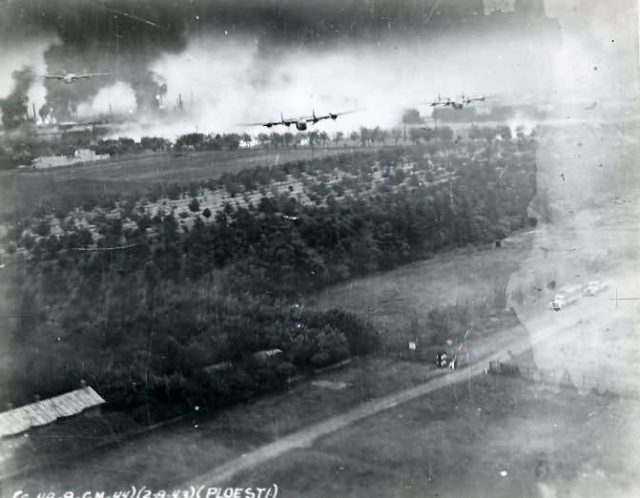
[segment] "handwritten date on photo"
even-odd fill
[[[18,489],[11,498],[278,498],[278,487],[275,483],[269,487],[209,487],[201,486],[197,488],[192,486],[188,489],[180,489],[168,491],[162,489],[154,491],[143,487],[139,489],[133,487],[127,490],[119,490],[109,493],[102,491],[86,491],[79,493],[68,491],[62,493],[48,492],[40,492],[33,494]]]

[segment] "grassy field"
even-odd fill
[[[424,322],[429,311],[435,308],[455,304],[471,303],[491,299],[506,288],[510,275],[517,270],[530,246],[533,232],[523,232],[510,237],[511,243],[501,248],[471,246],[446,252],[425,260],[405,265],[394,270],[358,279],[331,287],[308,299],[307,304],[323,309],[335,307],[341,307],[364,315],[380,328],[394,333],[405,332],[417,324]]]
[[[370,149],[348,148],[319,148],[308,148],[292,149],[243,149],[235,151],[218,151],[183,153],[178,154],[172,152],[144,153],[114,158],[96,163],[74,165],[44,170],[17,170],[0,173],[0,214],[15,211],[29,213],[36,206],[43,202],[71,196],[79,200],[78,204],[82,204],[82,199],[106,193],[125,193],[135,190],[144,191],[145,186],[161,183],[187,184],[194,181],[216,178],[225,173],[236,173],[243,169],[259,166],[270,166],[290,162],[313,159]]]
[[[36,171],[28,170],[25,174],[31,176],[46,175],[52,173],[60,180],[66,180],[83,178],[99,181],[132,182],[185,182],[210,178],[226,172],[233,173],[249,167],[275,165],[294,161],[320,158],[361,149],[338,147],[327,148],[320,147],[316,148],[276,149],[244,149],[229,151],[186,152],[182,153],[170,152],[145,153],[113,158],[103,162]]]
[[[435,372],[430,365],[392,360],[387,358],[370,357],[356,360],[346,368],[322,374],[317,379],[327,381],[317,386],[305,381],[280,394],[270,395],[213,414],[195,411],[180,422],[131,439],[125,438],[120,445],[97,448],[99,441],[82,432],[77,434],[76,446],[84,445],[87,456],[60,461],[55,449],[65,442],[55,441],[56,437],[66,438],[67,431],[53,427],[46,431],[33,432],[28,443],[16,447],[14,455],[8,455],[3,474],[20,468],[20,462],[35,464],[39,460],[43,467],[29,475],[0,482],[8,490],[22,489],[36,491],[47,489],[63,490],[102,489],[109,490],[133,485],[156,488],[179,485],[200,474],[259,446],[277,440],[287,434],[344,412],[372,399],[381,397],[405,388],[423,383],[442,372]],[[327,388],[326,385],[337,385],[346,384],[344,389]],[[127,426],[123,421],[117,421],[120,427]],[[109,418],[105,418],[103,424],[109,424]],[[113,440],[113,434],[109,434],[108,439]]]
[[[595,496],[634,496],[639,481],[638,439],[627,438],[629,431],[638,432],[629,413],[638,413],[638,402],[595,395],[581,396],[574,391],[565,391],[560,394],[522,380],[488,375],[477,379],[467,385],[454,385],[415,401],[381,413],[320,440],[307,449],[292,452],[235,479],[234,486],[279,484],[281,496],[327,497],[331,496],[372,497],[392,496],[396,497]]]

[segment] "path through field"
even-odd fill
[[[331,417],[325,421],[295,432],[279,440],[246,453],[239,458],[231,460],[198,477],[189,480],[189,485],[199,485],[212,486],[228,483],[235,475],[276,458],[291,450],[308,447],[317,439],[337,431],[353,423],[365,418],[428,394],[440,388],[465,381],[475,376],[483,374],[487,368],[489,361],[496,359],[505,359],[525,352],[553,336],[562,334],[575,328],[577,324],[570,315],[551,315],[543,313],[533,325],[530,336],[506,342],[492,352],[479,359],[472,364],[453,372],[437,376],[425,383],[379,399],[373,400],[345,413]],[[606,323],[607,318],[594,310],[584,309],[583,319]],[[508,333],[502,337],[509,337]]]

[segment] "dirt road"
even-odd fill
[[[517,355],[525,352],[552,337],[570,333],[578,325],[572,315],[548,313],[543,311],[533,325],[530,336],[504,342],[498,349],[480,358],[472,364],[458,370],[440,375],[425,383],[366,403],[345,413],[330,418],[322,422],[295,432],[272,443],[262,446],[190,480],[185,485],[201,485],[210,486],[228,483],[231,478],[240,473],[278,457],[291,450],[308,447],[317,439],[337,431],[353,423],[365,418],[428,394],[446,386],[465,381],[472,377],[483,374],[488,366],[489,361],[497,359],[507,359],[511,355]],[[593,323],[606,324],[607,317],[599,314],[597,310],[583,305],[583,320],[589,320]]]

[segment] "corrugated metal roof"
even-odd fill
[[[86,409],[103,404],[105,400],[95,391],[90,387],[85,387],[48,399],[0,413],[0,437],[14,435],[28,430],[33,427],[45,425],[53,422],[59,418],[75,415]]]

